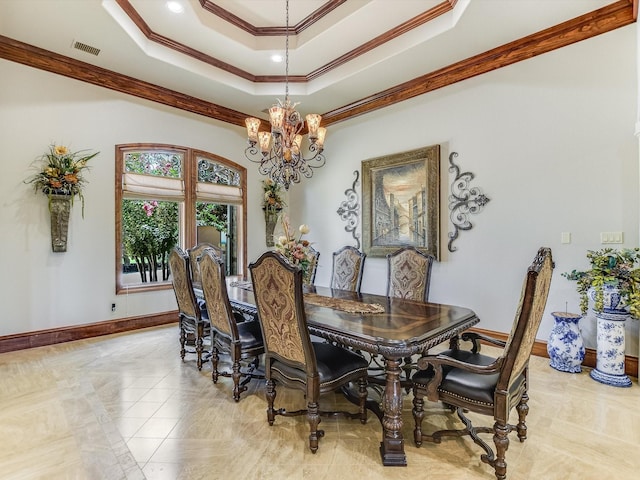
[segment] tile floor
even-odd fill
[[[208,363],[199,373],[192,354],[183,364],[179,357],[176,325],[9,353],[0,354],[0,476],[3,480],[60,479],[100,480],[105,479],[149,480],[206,479],[359,479],[494,480],[493,469],[479,460],[479,449],[467,438],[445,440],[441,445],[425,444],[418,450],[412,440],[411,396],[405,399],[404,432],[408,467],[382,467],[379,455],[381,426],[373,415],[365,426],[356,421],[323,419],[322,426],[326,433],[315,456],[307,448],[307,425],[302,417],[290,418],[277,417],[273,427],[267,425],[262,381],[254,381],[237,405],[231,398],[231,379],[223,378],[213,386]],[[591,380],[586,369],[580,374],[559,373],[548,366],[548,359],[533,357],[532,361],[528,441],[520,444],[514,434],[507,455],[508,479],[580,480],[603,479],[632,480],[640,477],[640,389],[635,378],[631,388],[614,388]],[[280,389],[277,402],[291,408],[302,407],[304,400],[299,393]],[[453,423],[435,403],[425,421],[425,428]],[[323,402],[349,405],[339,395],[330,395]]]

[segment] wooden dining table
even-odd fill
[[[331,289],[325,287],[305,286],[305,311],[309,330],[312,335],[374,355],[381,355],[384,359],[384,383],[381,401],[381,420],[383,435],[380,450],[383,466],[407,466],[402,429],[403,388],[401,381],[403,359],[420,353],[446,341],[457,338],[457,335],[480,321],[472,310],[463,307],[394,298],[379,295]],[[248,315],[258,315],[250,282],[228,281],[229,300],[233,307]]]
[[[407,458],[404,451],[404,439],[402,433],[402,415],[403,387],[401,381],[403,359],[421,353],[444,342],[457,338],[458,334],[471,327],[480,321],[474,312],[468,308],[409,300],[372,294],[305,285],[304,292],[305,313],[310,334],[357,350],[384,357],[384,387],[382,392],[380,420],[383,432],[380,450],[383,466],[407,466]],[[232,277],[227,279],[227,290],[232,308],[257,319],[257,310],[251,283]],[[193,285],[197,297],[203,297],[201,285]]]

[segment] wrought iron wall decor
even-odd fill
[[[355,188],[358,183],[359,177],[359,171],[355,170],[354,172],[355,178],[351,188],[345,190],[345,195],[347,199],[341,203],[337,211],[342,220],[347,222],[344,231],[351,232],[353,237],[356,241],[356,248],[360,250],[360,236],[356,231],[359,221],[359,198]]]
[[[449,156],[449,172],[455,173],[455,178],[451,186],[451,194],[449,197],[450,218],[454,226],[454,231],[448,233],[448,250],[453,253],[457,248],[453,247],[453,243],[458,237],[460,231],[470,230],[473,226],[469,219],[469,214],[478,214],[490,199],[484,195],[479,187],[470,187],[470,183],[474,178],[474,174],[470,172],[460,172],[460,168],[452,160],[459,155],[457,152],[452,152]]]

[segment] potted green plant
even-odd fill
[[[619,249],[605,248],[600,250],[587,252],[587,257],[591,265],[590,269],[582,271],[573,270],[562,274],[566,279],[577,281],[577,290],[580,296],[580,308],[583,314],[587,313],[589,302],[589,290],[593,288],[593,310],[597,313],[601,313],[605,308],[604,302],[605,298],[605,289],[615,288],[620,297],[621,306],[626,307],[633,318],[640,318],[640,248],[626,249]]]
[[[589,270],[568,272],[561,274],[568,279],[577,281],[577,290],[580,296],[580,307],[584,315],[587,311],[589,296],[593,299],[593,308],[597,322],[596,340],[597,342],[596,367],[589,372],[590,377],[603,384],[618,387],[630,387],[632,383],[625,370],[625,322],[628,317],[640,318],[640,248],[618,250],[610,248],[586,252],[591,265]]]

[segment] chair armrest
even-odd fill
[[[427,355],[418,359],[417,363],[417,367],[422,370],[426,370],[431,367],[434,373],[433,377],[426,383],[426,395],[429,400],[434,401],[438,401],[438,395],[437,390],[442,381],[443,373],[442,365],[462,369],[473,373],[485,375],[498,373],[500,371],[503,361],[502,357],[497,358],[495,361],[488,365],[478,365],[460,361],[445,355]]]
[[[473,343],[472,349],[473,353],[479,353],[481,349],[481,345],[480,342],[483,341],[496,346],[501,347],[505,347],[506,343],[505,341],[499,340],[492,337],[475,332],[465,332],[461,335],[461,339],[465,341],[469,341]]]

